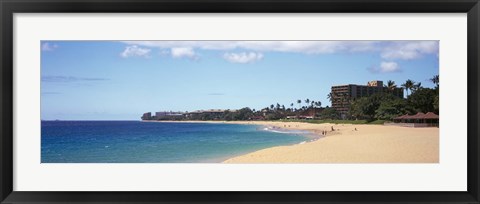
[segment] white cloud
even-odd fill
[[[144,46],[149,47],[155,47],[163,49],[168,49],[180,47],[187,48],[207,50],[226,50],[243,49],[251,51],[262,52],[274,51],[277,52],[289,52],[311,54],[324,54],[342,52],[358,52],[373,51],[378,49],[377,45],[381,42],[379,41],[125,41],[124,43]]]
[[[208,50],[227,50],[242,49],[255,52],[288,52],[310,54],[323,54],[338,53],[361,52],[379,52],[381,57],[385,59],[399,59],[408,60],[417,58],[427,54],[438,54],[438,41],[124,41],[125,44],[139,45],[147,47],[154,47],[163,49],[180,48],[186,48]]]
[[[368,68],[369,71],[373,73],[385,73],[400,72],[401,70],[399,66],[396,62],[388,62],[384,61],[380,63],[380,66],[375,66]]]
[[[44,51],[52,51],[58,48],[58,45],[56,44],[51,44],[47,42],[45,43],[43,43],[41,47],[41,50]]]
[[[380,72],[387,73],[393,72],[397,72],[401,70],[400,69],[397,63],[395,62],[381,62],[380,67]]]
[[[427,54],[434,54],[438,55],[439,46],[438,45],[438,41],[407,41],[405,42],[395,42],[385,48],[381,53],[382,58],[391,60],[392,59],[411,60],[419,58]]]
[[[198,59],[198,56],[195,52],[193,48],[189,47],[173,47],[175,48],[171,48],[171,56],[174,58],[185,58],[194,59]]]
[[[225,53],[223,56],[224,59],[230,62],[235,63],[251,63],[263,59],[263,54],[259,53],[252,52],[246,53],[248,52],[242,52],[240,53]]]
[[[124,43],[134,45],[139,45],[147,47],[153,47],[165,49],[178,48],[186,48],[212,50],[224,50],[231,49],[235,48],[236,44],[236,41],[124,41]]]
[[[135,57],[149,57],[149,53],[151,52],[151,49],[138,47],[137,45],[130,45],[132,46],[127,46],[123,52],[120,55],[125,58],[137,56]]]
[[[426,55],[433,55],[438,57],[439,51],[439,45],[438,41],[124,41],[124,43],[134,46],[141,46],[163,50],[168,50],[171,52],[162,51],[160,55],[169,55],[174,58],[180,58],[199,59],[199,50],[214,50],[227,52],[223,56],[224,59],[234,63],[247,63],[257,61],[262,59],[265,52],[281,52],[307,54],[364,53],[376,54],[383,62],[378,66],[369,68],[372,72],[380,73],[397,72],[401,70],[395,61],[400,60],[414,60],[422,57]],[[244,52],[239,54],[239,50]]]

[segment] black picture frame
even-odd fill
[[[341,0],[188,0],[71,0],[0,0],[1,20],[1,53],[0,57],[1,67],[1,90],[0,157],[0,203],[160,203],[375,203],[382,202],[413,203],[479,203],[479,134],[478,129],[479,103],[479,57],[479,20],[480,6],[478,0]],[[154,12],[177,13],[254,13],[258,12],[275,13],[316,13],[320,12],[335,13],[467,13],[468,23],[468,146],[468,189],[464,192],[23,192],[13,191],[13,117],[13,87],[13,14],[18,13],[156,13]]]

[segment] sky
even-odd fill
[[[439,73],[439,41],[434,41],[42,41],[40,45],[41,53],[41,116],[43,120],[139,120],[143,112],[170,111],[192,111],[206,109],[237,109],[249,107],[257,110],[278,103],[289,108],[291,103],[298,108],[296,101],[308,99],[322,102],[322,107],[331,106],[327,96],[333,85],[350,84],[366,85],[368,81],[377,80],[385,81],[392,80],[399,86],[409,79],[421,83],[425,87],[435,87],[429,79]]]

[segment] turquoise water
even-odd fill
[[[42,121],[41,152],[41,163],[194,163],[198,162],[207,163],[221,162],[229,158],[262,149],[275,146],[296,144],[317,138],[308,132],[296,131],[289,131],[254,125],[195,123],[159,123],[132,121]]]

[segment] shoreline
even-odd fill
[[[292,132],[289,134],[305,134],[312,135],[313,139],[306,140],[300,143],[288,145],[279,145],[282,146],[290,146],[303,144],[313,142],[327,136],[316,130],[312,129],[305,129],[301,128],[291,127],[291,125],[286,125],[283,127],[277,126],[276,122],[277,123],[282,123],[282,124],[287,122],[275,121],[201,121],[191,120],[175,121],[171,121],[165,120],[163,121],[141,121],[144,122],[148,122],[171,123],[195,123],[218,124],[227,124],[248,125],[252,125],[263,126],[269,128],[287,131],[304,131],[307,133],[298,133]],[[303,122],[289,122],[287,123],[298,123],[307,124]],[[332,125],[334,124],[328,123],[323,123],[326,124]],[[325,130],[326,135],[328,131]],[[335,134],[334,132],[329,134]],[[279,147],[278,145],[274,147]]]
[[[274,129],[285,130],[289,130],[306,131],[321,138],[326,136],[330,134],[336,134],[334,131],[328,130],[327,126],[334,127],[332,126],[343,125],[343,124],[322,123],[317,125],[323,125],[325,126],[324,130],[326,135],[322,135],[321,130],[315,129],[306,129],[299,126],[302,124],[309,124],[311,123],[299,122],[294,122],[272,121],[199,121],[193,120],[173,121],[169,121],[166,120],[162,121],[141,121],[144,122],[148,122],[171,123],[196,123],[219,124],[228,124],[251,125],[257,125],[269,127],[274,127]],[[293,126],[290,124],[294,124]]]
[[[311,125],[309,124],[316,125],[325,125],[336,126],[349,125],[347,124],[343,124],[323,123],[317,124],[301,122],[287,121],[289,122],[281,121],[215,121],[209,120],[209,121],[187,120],[176,121],[170,120],[155,120],[157,121],[155,121],[145,120],[140,122],[166,123],[199,123],[220,124],[232,124],[253,125],[259,125],[276,127],[280,129],[297,130],[311,131],[316,134],[318,134],[316,129],[305,129],[300,127],[300,125],[304,124]],[[284,127],[280,126],[284,125]]]
[[[327,130],[327,135],[313,141],[297,144],[271,147],[231,158],[224,161],[221,163],[241,163],[245,164],[264,163],[358,163],[439,163],[439,128],[433,127],[415,128],[379,125],[359,124],[333,124],[329,123],[317,124],[298,122],[266,121],[147,121],[151,122],[203,123],[260,125],[276,127],[291,130],[299,130],[312,132],[318,135],[323,131]],[[336,131],[331,131],[332,126]]]

